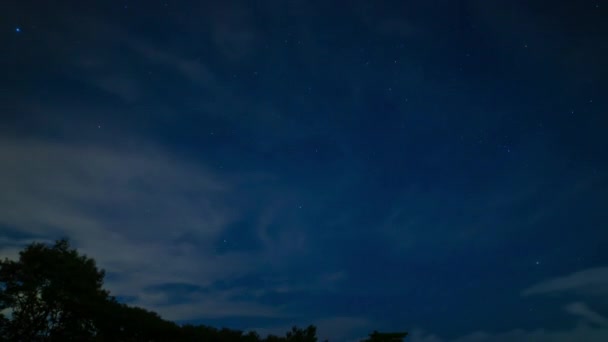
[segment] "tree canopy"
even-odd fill
[[[108,299],[108,292],[102,289],[104,273],[97,268],[94,260],[78,254],[75,249],[70,249],[69,244],[66,240],[59,240],[51,247],[36,242],[20,252],[18,261],[5,260],[0,262],[0,312],[9,312],[10,319],[3,316],[3,333],[11,340],[25,340],[29,341],[48,340],[72,340],[86,338],[95,334],[96,328],[94,323],[97,318],[97,314]]]
[[[317,342],[317,332],[314,324],[302,329],[295,326],[283,336],[270,335],[263,339],[255,332],[246,332],[225,328],[219,329],[203,325],[181,325],[162,319],[157,313],[140,308],[120,303],[103,288],[104,271],[97,268],[95,260],[79,253],[64,239],[49,245],[34,242],[20,252],[17,261],[6,259],[0,261],[0,341],[30,341],[34,342],[59,341],[197,341],[213,341],[224,342],[233,341],[256,342]],[[374,331],[366,341],[401,341],[408,333],[382,334]]]
[[[364,342],[400,342],[409,334],[406,332],[380,333],[380,332],[374,331],[375,332],[371,333],[368,339],[361,341]]]

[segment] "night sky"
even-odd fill
[[[560,1],[515,0],[351,1],[200,1],[154,0],[62,1],[3,0],[0,4],[0,256],[14,257],[25,244],[65,237],[107,271],[105,285],[120,301],[154,310],[166,319],[280,334],[293,325],[317,324],[320,339],[352,341],[374,330],[410,330],[409,341],[608,341],[608,3],[602,0]]]

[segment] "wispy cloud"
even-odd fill
[[[420,330],[414,331],[409,340],[413,342],[506,342],[510,341],[533,342],[566,342],[573,341],[602,342],[608,340],[608,317],[594,310],[586,302],[576,301],[561,307],[564,311],[576,317],[578,321],[570,323],[574,328],[552,329],[544,329],[540,328],[535,330],[515,329],[501,332],[477,331],[452,339],[445,339],[435,334],[424,332]],[[608,268],[600,267],[576,272],[566,276],[550,279],[534,285],[522,291],[522,296],[541,295],[548,295],[556,293],[582,294],[589,296],[605,296],[608,288]]]
[[[229,227],[253,212],[258,213],[272,203],[278,203],[283,195],[282,188],[266,188],[267,204],[248,200],[258,195],[247,192],[248,183],[260,180],[240,173],[236,179],[228,173],[220,176],[202,164],[175,157],[166,150],[154,145],[143,143],[120,147],[107,145],[66,143],[45,140],[5,139],[0,143],[0,159],[4,161],[0,173],[0,228],[5,238],[1,242],[0,257],[16,257],[18,250],[31,241],[49,241],[61,237],[69,237],[77,248],[94,258],[108,272],[106,287],[115,295],[128,299],[130,303],[156,310],[167,318],[179,320],[229,316],[290,316],[280,305],[261,305],[255,299],[267,292],[329,291],[346,277],[342,271],[317,267],[315,275],[290,277],[303,270],[293,268],[291,262],[302,253],[310,253],[310,232],[299,227],[288,215],[272,212],[263,218],[268,226],[276,227],[271,231],[251,226],[251,237],[243,237],[238,243],[249,244],[248,238],[257,239],[261,245],[256,249],[230,249],[231,240],[226,240]],[[205,288],[207,292],[188,292],[186,301],[173,300],[167,291],[158,290],[162,284],[183,284]],[[271,272],[275,278],[261,287],[246,280],[240,283],[236,280],[247,277],[254,280]],[[285,234],[292,231],[298,235],[297,241],[288,241]],[[232,237],[237,241],[244,231]]]
[[[220,237],[225,226],[238,215],[226,202],[232,186],[203,167],[173,158],[162,150],[148,146],[135,150],[119,150],[95,146],[76,146],[44,141],[3,140],[0,146],[0,157],[3,161],[3,167],[0,171],[0,186],[3,190],[0,196],[0,222],[7,240],[3,244],[2,256],[14,257],[18,246],[34,240],[50,240],[65,236],[69,237],[79,249],[96,259],[109,273],[107,286],[115,295],[145,298],[142,289],[158,283],[177,282],[207,284],[217,280],[255,270],[264,256],[239,253],[215,254],[214,244]],[[189,311],[183,306],[171,308],[171,315],[175,317],[182,316]],[[155,304],[141,300],[140,305]],[[232,311],[238,312],[238,306],[232,305]],[[177,313],[178,309],[185,311],[181,316]],[[201,304],[194,301],[191,306]]]
[[[258,318],[263,317],[279,317],[284,318],[289,315],[284,312],[278,307],[270,307],[250,301],[232,299],[233,291],[225,291],[223,292],[214,292],[210,294],[198,294],[190,296],[188,302],[175,303],[165,302],[158,302],[159,298],[155,298],[152,303],[148,300],[138,300],[131,303],[138,306],[144,306],[157,312],[161,312],[164,318],[170,320],[179,321],[195,319],[207,319],[211,318],[215,319],[229,317],[254,317]]]
[[[444,339],[434,334],[417,331],[408,337],[408,341],[413,342],[509,342],[515,341],[522,342],[570,342],[574,341],[597,342],[602,342],[608,340],[608,329],[604,328],[593,328],[586,325],[580,325],[572,329],[554,330],[547,330],[543,329],[531,330],[518,329],[502,332],[492,332],[478,331],[453,339]]]
[[[608,294],[608,267],[600,267],[580,271],[564,276],[546,280],[530,287],[524,290],[522,294],[525,296],[540,294],[546,294],[562,292],[573,292],[591,295],[604,295]]]
[[[129,103],[136,102],[142,95],[143,90],[141,84],[134,78],[118,74],[116,75],[108,75],[100,76],[92,81],[93,85],[110,94],[116,95],[123,99],[124,101]]]
[[[70,39],[78,42],[80,49],[75,53],[53,39],[49,39],[46,46],[47,50],[50,55],[58,56],[70,68],[75,68],[78,72],[69,77],[82,83],[96,88],[108,94],[114,95],[129,103],[144,99],[148,100],[152,82],[160,83],[156,75],[159,70],[167,71],[185,80],[183,87],[191,86],[204,88],[208,94],[211,90],[215,93],[219,89],[215,73],[199,57],[154,43],[128,30],[124,26],[85,15],[84,24],[80,25],[80,31],[71,34]],[[70,25],[74,17],[82,17],[83,14],[75,14],[66,9],[66,15],[56,19],[66,25]],[[60,39],[69,39],[63,35]]]
[[[568,312],[574,315],[579,316],[588,322],[596,324],[602,326],[608,326],[608,319],[602,315],[588,307],[586,303],[580,302],[575,302],[566,306],[565,309]]]
[[[190,80],[196,84],[205,86],[209,88],[216,86],[216,79],[212,71],[208,68],[199,60],[192,58],[188,58],[160,49],[133,38],[127,42],[127,46],[138,53],[143,59],[149,63],[163,65],[173,70],[183,77]]]

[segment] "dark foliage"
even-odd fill
[[[368,339],[361,341],[364,342],[400,342],[409,334],[406,332],[384,333],[379,333],[381,332],[373,331],[375,332],[371,333]]]
[[[5,260],[0,262],[0,311],[10,311],[10,318],[3,317],[2,332],[7,340],[24,341],[83,340],[95,335],[96,331],[95,321],[97,314],[108,300],[108,292],[102,289],[104,273],[98,270],[94,260],[80,255],[74,250],[69,248],[67,240],[56,241],[52,247],[36,243],[29,246],[20,253],[18,261]]]
[[[256,342],[317,342],[316,327],[312,325],[302,330],[295,326],[282,337],[271,335],[263,339],[255,332],[244,332],[225,328],[219,329],[203,325],[181,325],[162,319],[157,313],[119,303],[103,287],[104,272],[98,269],[94,260],[71,249],[67,240],[59,240],[52,246],[36,243],[27,246],[19,255],[19,261],[6,260],[0,261],[0,341],[7,341],[148,341],[205,341],[224,342],[233,341]],[[382,334],[374,332],[367,341],[400,341],[406,334]]]

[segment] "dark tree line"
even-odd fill
[[[180,325],[163,319],[154,312],[120,303],[103,288],[104,271],[98,269],[94,260],[71,249],[67,240],[59,240],[53,245],[34,243],[22,250],[17,261],[7,259],[0,261],[0,341],[25,341],[29,342],[66,341],[201,341],[286,342],[317,342],[316,327],[312,325],[304,329],[294,327],[283,336],[270,335],[264,338],[260,337],[256,332],[246,332],[224,328],[218,329],[203,325]],[[383,334],[375,332],[365,341],[401,341],[406,334]]]

